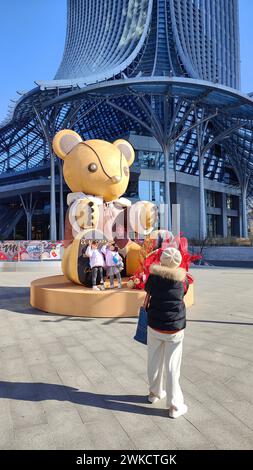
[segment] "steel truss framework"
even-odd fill
[[[252,152],[253,99],[229,88],[208,82],[183,78],[167,78],[163,77],[149,78],[142,77],[134,79],[117,79],[83,88],[47,89],[43,86],[36,88],[21,98],[16,106],[11,121],[0,129],[0,177],[3,181],[6,175],[31,172],[37,167],[50,163],[51,206],[50,217],[51,239],[57,239],[56,224],[55,193],[55,170],[56,160],[53,154],[51,144],[54,134],[60,129],[68,127],[73,129],[86,138],[102,138],[111,140],[119,136],[126,136],[133,130],[136,134],[153,136],[161,146],[164,155],[165,187],[165,201],[168,205],[167,227],[171,226],[169,182],[170,160],[173,160],[175,170],[199,176],[200,214],[200,238],[206,237],[204,177],[222,182],[226,168],[231,167],[236,174],[241,190],[244,211],[243,218],[244,236],[247,230],[246,197],[252,190],[251,178],[253,165]],[[60,224],[60,235],[63,235],[63,216],[62,171],[61,165],[57,158],[61,185]],[[217,153],[217,144],[221,150]]]

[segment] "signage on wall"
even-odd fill
[[[0,262],[12,262],[39,261],[44,261],[61,260],[63,251],[63,241],[58,241],[54,242],[48,241],[0,241]]]

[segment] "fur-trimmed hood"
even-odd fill
[[[159,276],[165,279],[168,279],[174,281],[183,281],[186,277],[186,270],[182,268],[171,269],[165,266],[157,264],[153,264],[150,268],[150,272],[151,274]]]

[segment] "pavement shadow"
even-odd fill
[[[3,286],[5,287],[0,287],[0,304],[2,309],[5,309],[11,312],[25,314],[32,314],[49,315],[44,312],[34,308],[29,304],[30,298],[30,287],[7,287]]]
[[[223,324],[245,326],[253,326],[253,323],[243,322],[237,322],[225,321],[207,320],[197,320],[187,319],[187,324],[188,322],[197,323],[202,323],[219,324]]]
[[[10,312],[39,316],[37,315],[48,317],[39,321],[47,323],[54,322],[63,322],[67,321],[80,322],[87,322],[94,321],[96,318],[84,317],[77,317],[69,315],[67,316],[63,316],[59,314],[54,314],[48,313],[38,309],[34,308],[30,305],[30,287],[0,287],[0,307],[7,310]],[[120,318],[115,317],[111,318],[105,318],[102,324],[105,325],[110,325],[111,323],[136,324],[136,320],[131,321],[131,319],[125,318]]]
[[[42,383],[14,382],[0,381],[0,398],[37,402],[46,400],[67,401],[71,403],[85,406],[117,411],[139,414],[164,417],[168,418],[168,413],[166,409],[164,409],[153,407],[147,402],[147,397],[138,395],[123,395],[103,394],[81,391],[78,389],[73,387],[55,384]]]

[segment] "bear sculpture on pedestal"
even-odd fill
[[[132,205],[130,201],[122,196],[126,191],[129,181],[130,173],[129,168],[135,160],[135,152],[130,143],[123,139],[119,139],[112,143],[97,139],[84,141],[76,132],[66,129],[58,132],[53,139],[53,149],[56,155],[63,160],[63,173],[65,181],[72,192],[67,197],[68,210],[65,221],[65,247],[62,265],[64,275],[74,283],[83,284],[78,267],[78,260],[82,254],[82,248],[86,241],[92,239],[100,239],[106,241],[116,240],[121,252],[125,259],[126,273],[129,277],[138,269],[140,245],[130,239],[130,233],[138,234],[139,238],[149,235],[152,231],[157,219],[157,207],[149,201],[139,201]]]

